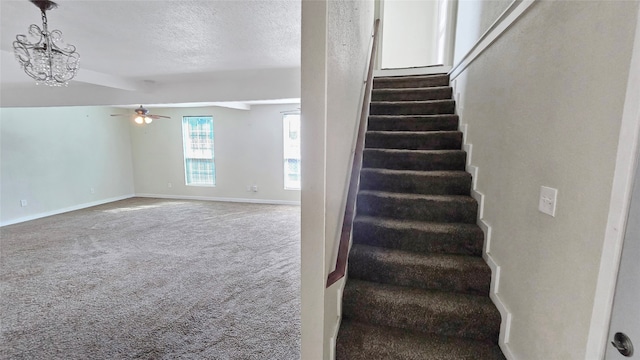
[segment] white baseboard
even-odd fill
[[[0,227],[15,224],[46,217],[83,209],[104,204],[134,197],[134,194],[129,194],[127,195],[119,196],[100,200],[76,205],[55,210],[46,212],[39,213],[6,221],[0,222]]]
[[[500,328],[499,345],[506,358],[510,360],[517,360],[509,346],[509,341],[512,319],[512,314],[499,296],[499,288],[501,276],[501,267],[494,259],[491,254],[492,227],[484,218],[484,213],[485,195],[478,190],[477,183],[479,170],[478,166],[472,165],[472,154],[473,144],[467,142],[467,135],[468,124],[464,123],[460,123],[459,128],[463,133],[463,148],[467,153],[466,166],[465,170],[472,175],[471,195],[478,203],[478,213],[477,224],[483,230],[485,237],[483,252],[483,258],[487,263],[491,270],[492,275],[490,289],[490,297],[493,302],[500,313],[502,319]]]
[[[290,201],[282,200],[262,199],[240,198],[212,197],[198,196],[176,195],[155,194],[143,193],[136,193],[135,196],[137,197],[154,198],[166,199],[189,200],[214,201],[226,202],[247,203],[265,204],[286,205],[300,205],[300,201]]]
[[[437,66],[420,67],[412,68],[392,69],[388,69],[374,70],[374,77],[401,76],[426,75],[448,73],[451,71],[452,67],[450,66],[439,65]]]

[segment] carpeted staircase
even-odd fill
[[[375,78],[374,83],[353,232],[353,243],[349,257],[348,278],[343,295],[343,317],[337,340],[336,353],[337,360],[414,359],[458,359],[491,360],[504,358],[497,344],[501,318],[489,296],[491,272],[481,256],[484,238],[482,230],[476,225],[477,203],[470,195],[471,175],[465,171],[466,154],[462,149],[462,133],[458,131],[458,119],[447,74],[424,76]]]

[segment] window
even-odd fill
[[[284,188],[287,189],[298,190],[301,188],[300,157],[300,116],[299,112],[294,114],[285,114],[283,118],[284,144]]]
[[[209,116],[184,116],[182,123],[186,185],[205,186],[215,186],[214,142],[213,118]]]

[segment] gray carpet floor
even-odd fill
[[[295,206],[267,205],[134,198],[91,208],[4,227],[0,231],[0,359],[300,359],[300,208]]]

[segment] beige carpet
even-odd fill
[[[0,359],[299,359],[300,333],[300,229],[300,208],[295,206],[265,205],[133,198],[123,201],[0,228]]]

